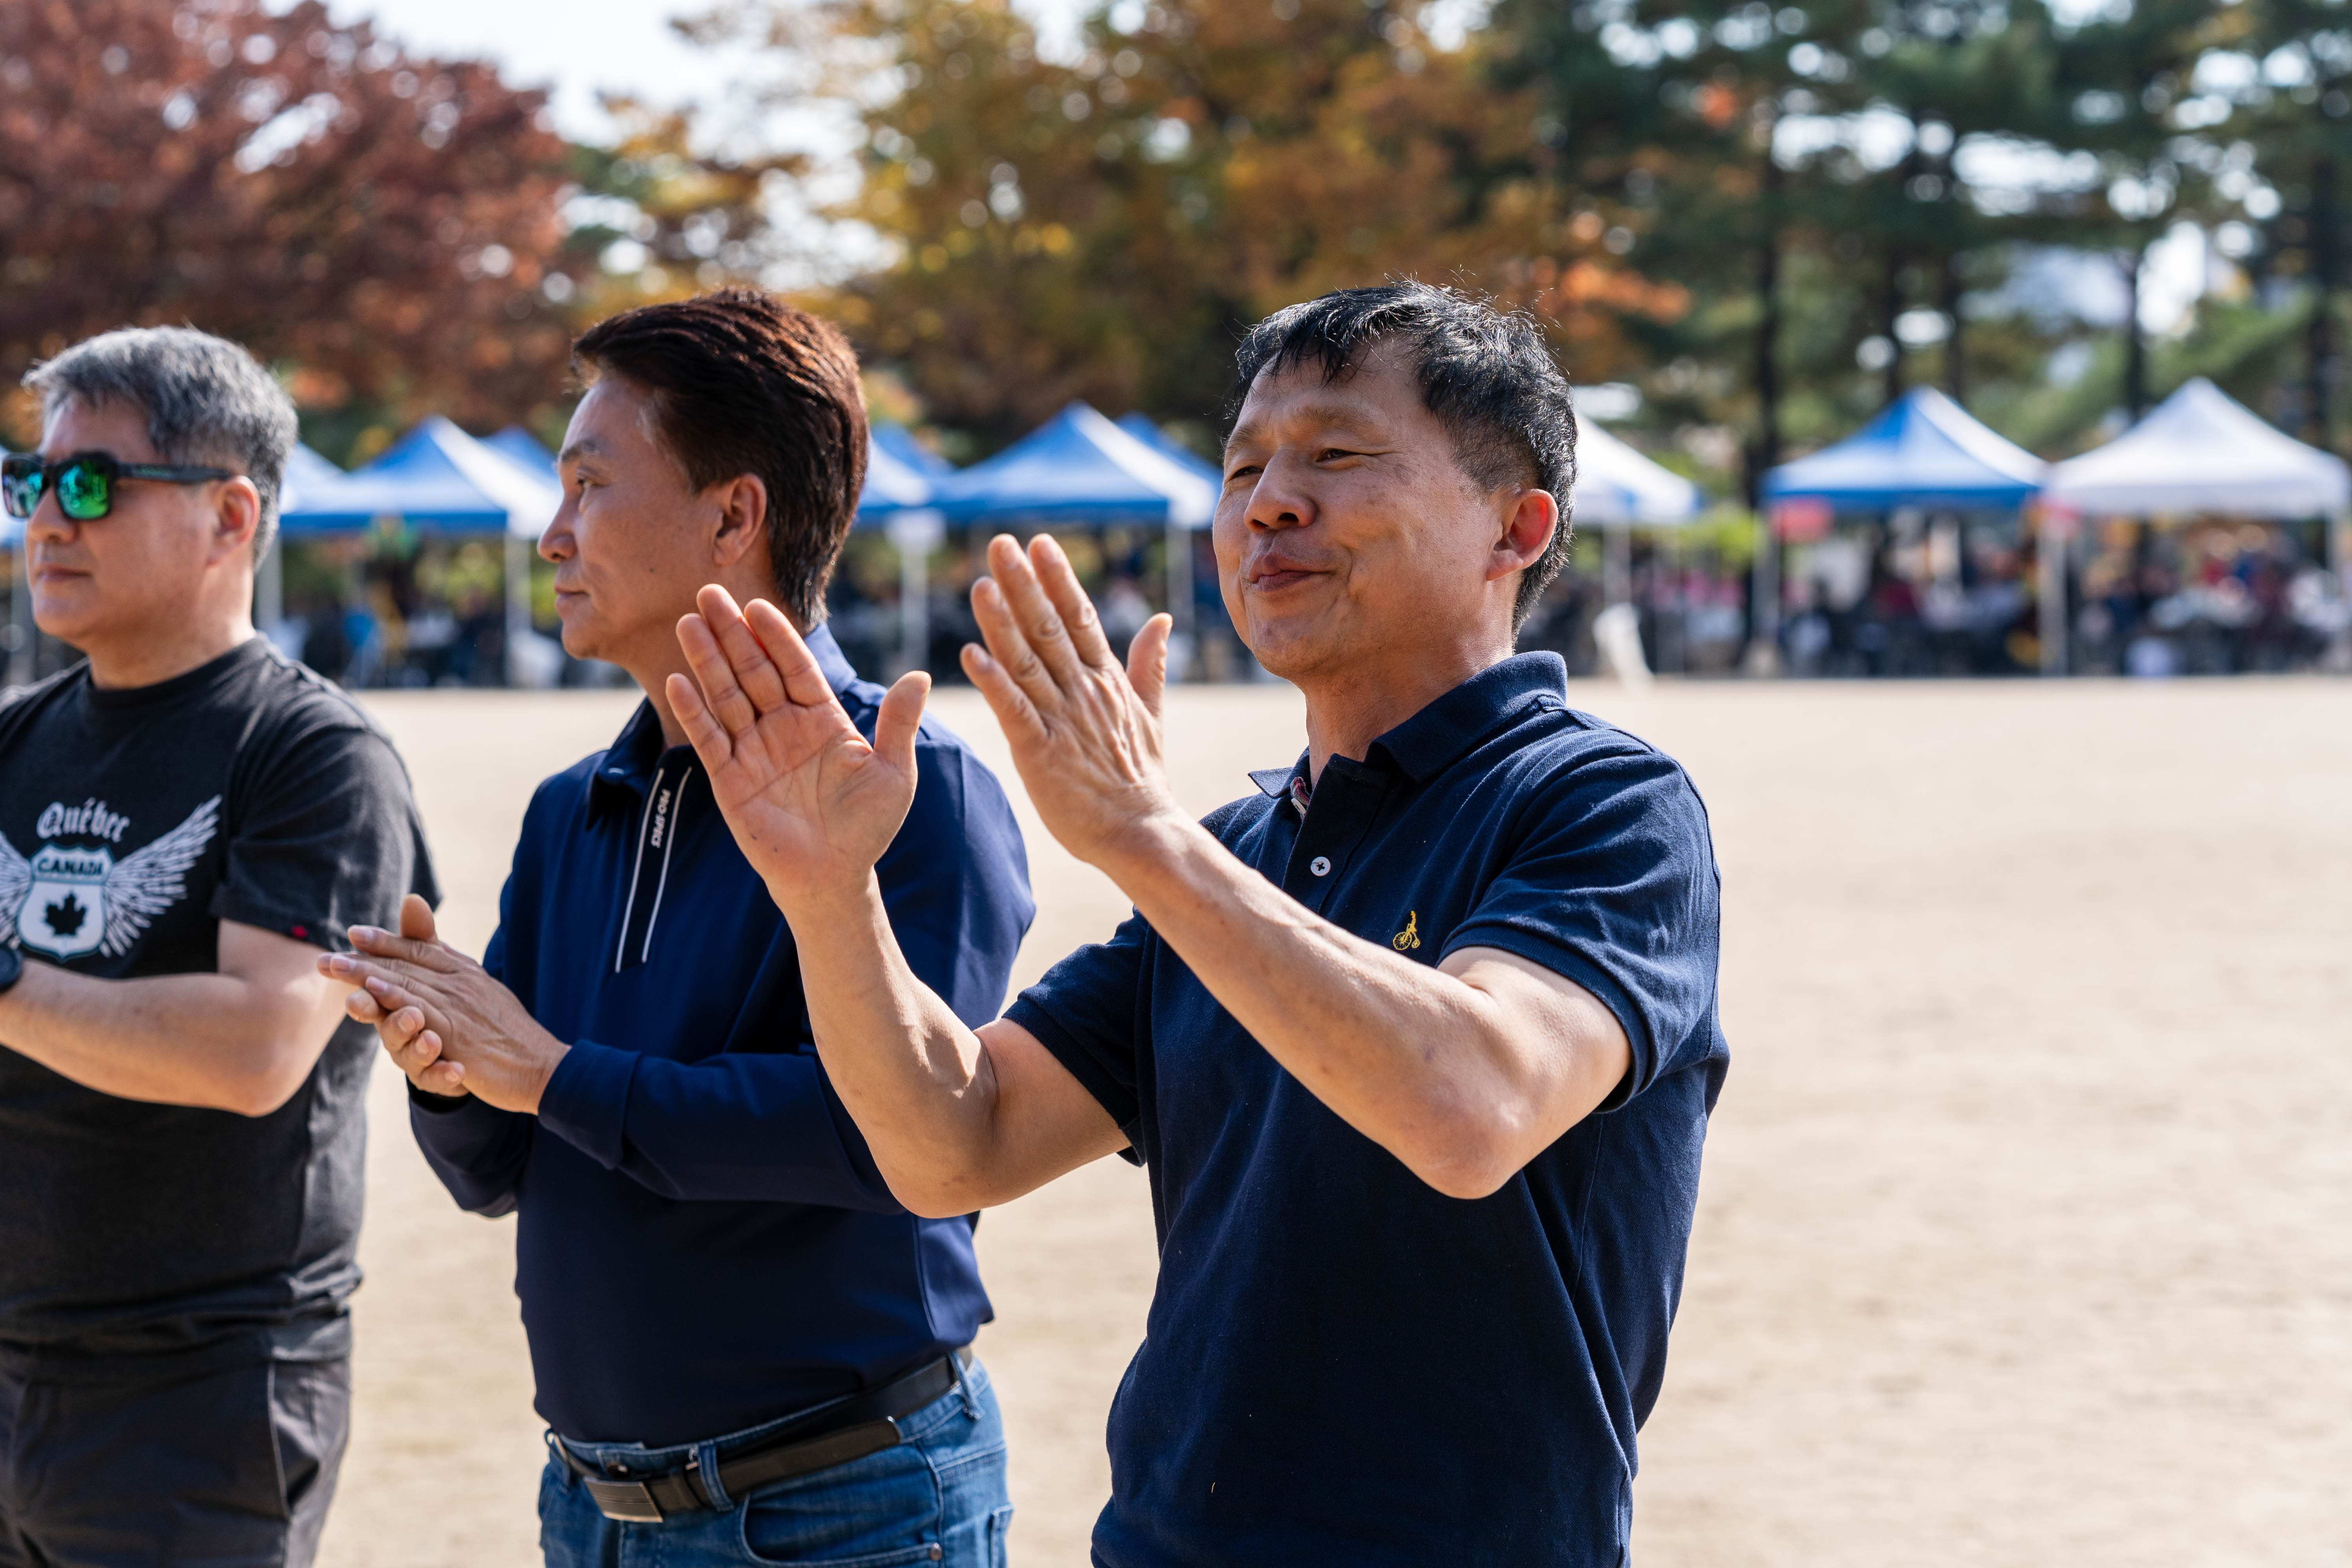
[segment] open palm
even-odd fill
[[[915,741],[929,680],[912,673],[892,687],[882,705],[871,745],[857,731],[796,631],[775,606],[761,599],[740,609],[726,590],[712,584],[698,595],[699,613],[682,618],[677,633],[695,679],[670,676],[666,690],[674,711],[710,776],[715,797],[742,851],[780,902],[861,884],[898,832],[916,789]]]

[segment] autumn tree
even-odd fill
[[[838,307],[875,355],[898,363],[936,418],[1001,439],[1026,429],[1071,397],[1197,421],[1214,416],[1239,331],[1274,309],[1327,289],[1406,274],[1481,289],[1545,317],[1580,376],[1606,375],[1622,361],[1624,317],[1673,315],[1683,296],[1636,276],[1606,249],[1604,215],[1568,199],[1547,171],[1554,152],[1528,134],[1532,100],[1495,89],[1473,45],[1448,48],[1423,34],[1408,8],[1353,0],[1129,0],[1087,16],[1076,59],[1045,58],[1030,23],[1001,0],[843,0],[823,12],[837,63],[833,89],[860,103],[862,184],[838,216],[862,220],[890,246],[891,261],[845,289]],[[810,47],[806,11],[752,6],[732,18],[795,50]]]
[[[377,37],[365,23],[336,24],[316,0],[277,11],[248,0],[0,0],[0,374],[12,384],[30,362],[91,332],[131,323],[188,322],[235,339],[288,370],[307,410],[376,405],[403,420],[436,409],[471,423],[495,423],[541,403],[561,383],[570,332],[549,296],[567,294],[561,204],[570,188],[566,144],[548,128],[541,95],[509,89],[488,64],[420,58]]]

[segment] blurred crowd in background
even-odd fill
[[[2205,374],[2285,433],[2336,453],[2352,445],[2344,345],[2352,221],[2352,13],[2326,0],[1104,0],[1056,33],[1003,0],[746,1],[680,21],[731,89],[698,105],[607,100],[608,136],[571,137],[494,63],[431,58],[318,0],[0,0],[0,383],[81,336],[130,321],[185,321],[245,341],[286,376],[310,446],[346,468],[368,461],[427,413],[557,438],[568,407],[567,342],[582,326],[624,306],[740,280],[776,289],[843,323],[869,365],[869,403],[959,465],[987,457],[1073,399],[1149,416],[1213,460],[1233,341],[1265,311],[1328,288],[1407,273],[1459,282],[1536,312],[1608,427],[1715,500],[1693,527],[1634,533],[1613,571],[1591,531],[1525,638],[1594,668],[1593,617],[1612,595],[1633,605],[1652,666],[1697,675],[1769,668],[1816,676],[2024,673],[2041,665],[2036,531],[2018,516],[1898,509],[1787,543],[1775,580],[1757,577],[1763,473],[1850,432],[1909,385],[1939,385],[1999,433],[2050,459],[2097,446],[2192,375]],[[2203,515],[2089,522],[2067,544],[2068,668],[2154,676],[2343,667],[2352,656],[2325,525]],[[279,640],[352,684],[492,683],[510,669],[499,549],[392,528],[288,549]],[[870,673],[903,663],[900,571],[886,540],[860,531],[835,584],[835,628]],[[1069,536],[1115,626],[1165,598],[1164,537],[1110,526]],[[973,542],[954,533],[931,563],[930,667],[952,679]],[[1197,676],[1248,679],[1202,558],[1192,574]],[[0,405],[0,446],[29,446],[36,411],[21,395]],[[10,619],[11,669],[49,660]],[[533,637],[552,628],[543,580],[531,592]],[[598,679],[537,647],[557,679]]]

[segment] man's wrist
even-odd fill
[[[529,1115],[538,1116],[548,1088],[572,1047],[548,1035],[535,1064],[534,1077],[527,1104],[517,1108]]]
[[[1087,858],[1134,900],[1139,900],[1139,889],[1171,868],[1192,836],[1201,831],[1196,822],[1171,805],[1134,819]]]
[[[858,920],[879,900],[878,880],[872,867],[859,876],[824,882],[767,882],[770,896],[798,937],[802,932],[822,930],[834,923]]]

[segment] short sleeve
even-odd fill
[[[1671,759],[1644,749],[1616,752],[1580,763],[1551,781],[1523,808],[1500,870],[1444,942],[1447,953],[1474,946],[1499,949],[1537,963],[1592,992],[1616,1015],[1631,1044],[1632,1068],[1601,1109],[1615,1110],[1666,1074],[1713,1052],[1718,944],[1718,881],[1706,812],[1686,777]]]
[[[342,945],[344,929],[356,922],[393,926],[404,894],[413,890],[437,903],[438,893],[404,769],[386,739],[365,727],[344,724],[310,730],[262,762],[242,800],[234,801],[226,872],[210,905],[212,916],[283,933],[330,950]]]
[[[1034,1036],[1106,1110],[1128,1136],[1131,1151],[1141,1149],[1139,1058],[1145,1024],[1141,981],[1150,931],[1139,913],[1124,921],[1109,941],[1079,949],[1057,963],[1017,997],[1004,1016]]]

